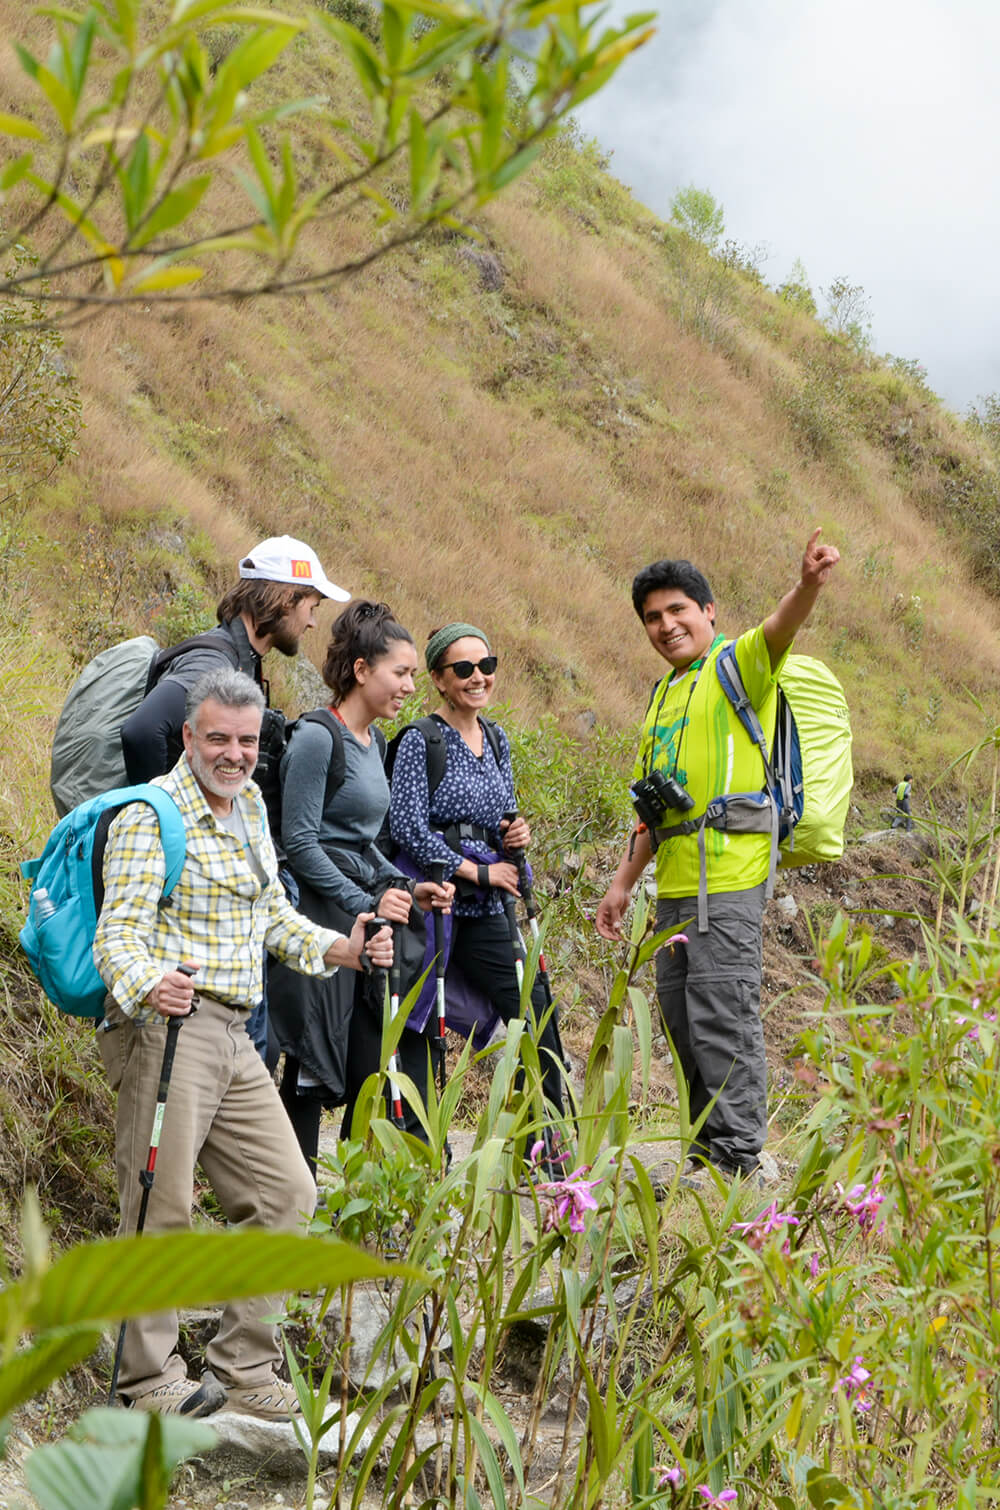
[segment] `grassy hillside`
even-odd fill
[[[996,475],[972,439],[920,385],[872,360],[653,217],[600,168],[598,154],[561,137],[529,178],[481,218],[479,243],[440,235],[335,289],[303,298],[104,317],[70,334],[65,351],[84,398],[79,453],[36,497],[20,531],[20,582],[35,625],[58,654],[57,683],[96,648],[166,612],[165,635],[201,620],[240,553],[257,537],[284,530],[308,537],[337,581],[389,600],[418,636],[454,615],[483,622],[502,656],[503,694],[529,717],[588,713],[619,728],[633,721],[656,666],[628,604],[627,585],[637,567],[659,554],[690,556],[707,570],[729,631],[760,618],[795,577],[802,544],[814,522],[842,549],[844,568],[800,642],[836,665],[855,709],[858,771],[883,784],[904,761],[927,779],[982,726],[964,689],[989,700],[997,679]],[[285,65],[303,92],[330,87],[330,60],[302,45]],[[1,0],[5,32],[24,19],[12,0]]]

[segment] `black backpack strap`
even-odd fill
[[[310,722],[321,725],[330,734],[332,742],[331,758],[328,766],[324,796],[324,810],[328,805],[333,794],[344,782],[346,771],[346,761],[343,724],[326,708],[321,707],[300,716],[298,723]]]
[[[480,715],[480,721],[483,727],[486,739],[499,767],[502,757],[502,750],[500,728],[496,723]]]
[[[195,649],[210,649],[224,656],[235,669],[239,669],[239,652],[231,637],[220,627],[191,637],[175,646],[158,651],[152,658],[147,676],[144,697],[151,692],[176,660]]]
[[[396,757],[400,743],[405,734],[414,729],[419,731],[425,743],[428,785],[428,792],[431,796],[443,778],[446,765],[446,749],[439,721],[431,714],[404,726],[392,738],[383,754],[386,773],[391,785]]]

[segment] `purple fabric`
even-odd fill
[[[445,997],[447,1026],[470,1038],[478,1050],[485,1047],[502,1021],[489,999],[469,983],[459,968],[450,964],[452,937],[452,915],[446,914],[442,919],[444,926],[444,955],[446,974]],[[422,1033],[436,1011],[436,972],[431,968],[407,1021],[407,1027]],[[497,851],[462,840],[462,855],[476,863],[492,864],[503,858]],[[400,851],[392,861],[400,871],[416,880],[427,880],[426,876],[406,852]],[[428,970],[435,958],[433,914],[425,916],[427,943],[421,970]]]

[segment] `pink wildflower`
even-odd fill
[[[843,1389],[847,1400],[860,1412],[865,1412],[871,1409],[872,1405],[868,1384],[872,1374],[863,1365],[863,1356],[857,1355],[850,1371],[836,1383],[835,1388]]]
[[[736,1490],[729,1488],[722,1489],[717,1497],[708,1485],[698,1485],[698,1492],[702,1497],[705,1505],[709,1507],[716,1507],[716,1510],[723,1510],[737,1501],[738,1497]]]
[[[809,1270],[811,1278],[816,1278],[819,1272],[820,1264],[819,1253],[814,1251],[810,1259],[809,1266]]]
[[[535,1185],[536,1192],[552,1203],[546,1215],[544,1226],[548,1230],[554,1228],[557,1222],[568,1216],[570,1230],[578,1233],[584,1231],[584,1212],[598,1209],[598,1203],[591,1192],[594,1187],[601,1183],[600,1178],[589,1180],[584,1178],[591,1166],[582,1166],[577,1170],[557,1181],[541,1182]]]
[[[545,1150],[545,1145],[543,1140],[537,1140],[532,1145],[529,1156],[529,1163],[533,1168],[538,1162]]]
[[[784,1227],[791,1227],[800,1224],[800,1219],[792,1214],[779,1212],[778,1201],[774,1202],[751,1221],[734,1223],[731,1230],[739,1234],[750,1248],[756,1251],[760,1250],[771,1233],[779,1231]],[[786,1253],[790,1251],[790,1244],[787,1237],[783,1249]]]
[[[860,1183],[852,1187],[850,1191],[845,1193],[839,1183],[836,1187],[844,1206],[856,1219],[860,1228],[864,1230],[875,1227],[875,1218],[879,1208],[885,1199],[884,1193],[878,1188],[881,1176],[877,1173],[872,1180],[870,1186]],[[878,1224],[877,1230],[882,1230],[884,1220]]]
[[[679,1488],[683,1482],[684,1477],[683,1470],[677,1465],[661,1471],[657,1483],[657,1489],[661,1490],[668,1487],[675,1489]]]

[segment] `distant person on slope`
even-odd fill
[[[632,587],[633,604],[653,648],[672,668],[655,689],[644,723],[633,780],[640,821],[596,914],[596,929],[606,939],[619,942],[632,891],[656,852],[657,930],[684,931],[688,940],[660,950],[657,959],[657,991],[663,1026],[676,1048],[687,1084],[692,1122],[712,1106],[689,1153],[698,1163],[712,1165],[724,1178],[757,1174],[766,1132],[766,1059],[759,1010],[762,963],[762,917],[771,846],[770,833],[725,831],[698,823],[717,794],[760,791],[766,781],[761,753],[743,728],[717,677],[715,662],[727,640],[717,631],[715,602],[707,580],[689,561],[661,560],[638,572]],[[797,631],[805,621],[840,557],[836,547],[821,545],[817,528],[806,545],[799,581],[763,623],[735,640],[735,653],[744,687],[770,743],[773,739],[778,674]]]
[[[332,693],[329,705],[304,716],[296,724],[281,764],[283,845],[299,891],[299,908],[312,922],[349,934],[360,913],[375,913],[396,925],[396,941],[404,958],[412,908],[448,910],[454,887],[411,882],[374,845],[389,807],[390,793],[382,758],[386,742],[373,726],[376,719],[394,717],[413,688],[418,658],[409,632],[397,621],[387,605],[362,599],[349,604],[334,622],[322,673]],[[384,994],[383,978],[343,971],[334,976],[308,978],[281,964],[269,973],[269,1006],[272,1034],[286,1055],[280,1094],[307,1162],[315,1175],[322,1107],[345,1104],[344,1131],[348,1135],[356,1097],[366,1078],[379,1070]],[[427,1049],[421,1035],[404,1030],[399,1050],[402,1070],[421,1084],[426,1077]],[[416,911],[409,954],[418,976],[424,952],[424,927]],[[406,1107],[406,1128],[419,1134],[420,1123]]]
[[[908,772],[897,785],[895,793],[895,805],[896,809],[891,825],[892,829],[901,828],[908,831],[913,829],[913,823],[911,815],[911,776]]]
[[[186,695],[206,671],[228,666],[252,677],[269,705],[269,686],[262,673],[262,657],[272,648],[291,658],[297,654],[302,635],[315,626],[315,610],[323,597],[346,602],[351,594],[329,581],[314,551],[305,543],[285,536],[266,539],[239,563],[239,582],[226,593],[216,608],[218,627],[207,633],[217,638],[218,648],[202,644],[169,661],[168,668],[121,729],[121,741],[129,783],[147,782],[172,770],[181,754]],[[278,794],[278,765],[284,745],[284,719],[267,705],[264,710],[256,775],[271,821],[276,817]],[[267,1053],[266,997],[252,1011],[246,1028],[262,1057]]]

